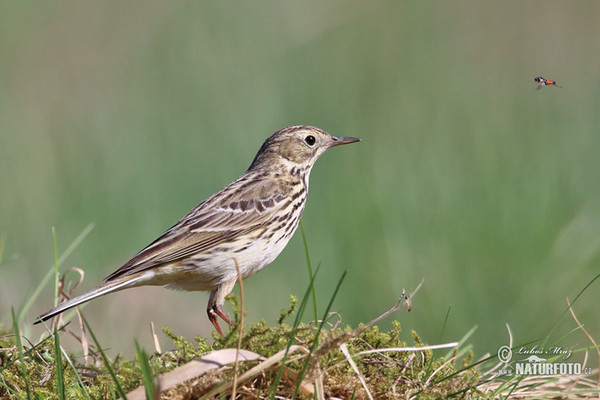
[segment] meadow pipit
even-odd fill
[[[230,324],[230,320],[222,309],[226,295],[232,291],[238,277],[236,263],[243,279],[252,275],[274,260],[284,248],[296,230],[306,202],[310,172],[316,160],[330,147],[361,141],[357,138],[332,136],[316,127],[301,125],[283,128],[266,139],[247,171],[235,181],[200,204],[173,226],[119,269],[108,276],[102,284],[88,292],[60,304],[55,308],[39,316],[37,323],[48,319],[73,307],[103,295],[128,288],[146,285],[158,285],[175,289],[192,291],[198,290],[211,292],[207,309],[209,319],[219,334],[224,335],[217,321],[217,315]]]

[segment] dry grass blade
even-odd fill
[[[355,354],[354,353],[354,357],[362,355],[377,353],[392,352],[414,352],[431,350],[456,347],[458,344],[458,342],[450,342],[450,343],[434,345],[422,346],[403,347],[393,348],[388,348],[369,350],[362,351]]]
[[[552,398],[569,400],[598,398],[599,390],[598,385],[594,380],[575,375],[553,376],[540,376],[532,375],[523,378],[515,389],[505,398],[510,400],[525,399],[547,399]],[[503,381],[495,380],[481,386],[480,389],[483,393],[495,391],[499,387],[505,383]],[[591,372],[594,374],[598,373],[598,370]],[[573,389],[566,390],[569,386]]]
[[[244,301],[243,280],[241,274],[239,265],[238,261],[235,257],[233,258],[236,268],[237,274],[240,291],[240,315],[239,332],[238,339],[236,356],[234,364],[234,372],[232,393],[231,398],[234,399],[236,398],[237,388],[238,370],[239,362],[239,353],[241,348],[241,344],[243,335],[244,317]]]
[[[58,304],[68,300],[72,297],[72,293],[77,290],[82,283],[85,277],[85,271],[77,267],[73,267],[66,270],[62,275],[59,281],[58,288],[58,293],[59,295]],[[84,361],[84,365],[89,365],[91,359],[90,354],[90,348],[92,347],[87,339],[86,328],[81,315],[80,311],[76,308],[76,314],[78,318],[78,324],[81,334],[79,335],[69,329],[65,328],[68,324],[63,325],[64,331],[72,336],[81,343]],[[80,276],[72,287],[70,284],[70,280],[67,284],[66,275],[70,272],[74,272]],[[62,314],[61,314],[54,318],[50,328],[53,331],[59,327],[62,321]]]
[[[226,366],[228,364],[234,363],[238,353],[236,349],[225,349],[209,353],[199,359],[194,360],[171,371],[165,374],[159,378],[161,391],[167,390],[177,385],[195,378],[209,371]],[[264,359],[259,354],[245,350],[241,350],[238,357],[243,361],[254,361]],[[141,400],[145,399],[145,390],[142,385],[128,394],[127,398],[131,400]]]
[[[150,322],[151,332],[152,338],[156,353],[161,354],[162,352],[161,348],[160,343],[156,334],[154,326],[154,324],[152,321]]]
[[[84,365],[89,365],[91,359],[90,356],[90,345],[87,339],[86,327],[82,318],[82,316],[79,310],[77,310],[77,314],[81,335],[79,338],[82,347],[84,359]],[[66,331],[75,336],[77,336],[69,330]]]
[[[312,397],[316,394],[318,400],[325,400],[324,390],[324,386],[321,371],[317,365],[317,372],[318,376],[315,378],[314,383],[305,378],[302,382],[300,382],[299,388],[300,392],[304,394]],[[283,372],[282,377],[290,383],[292,387],[298,386],[299,373],[294,371],[286,366],[283,366]],[[287,358],[285,362],[289,362],[291,359]],[[275,398],[280,398],[279,396],[275,396]]]
[[[499,361],[499,362],[492,367],[486,371],[482,373],[482,378],[488,375],[493,375],[498,368],[499,368],[506,363],[505,362],[500,360]],[[508,347],[512,349],[513,345],[513,337],[511,329],[508,323],[505,324],[509,337],[509,342]],[[489,357],[489,354],[487,354],[482,358],[486,358]]]
[[[160,387],[163,392],[172,388],[177,385],[198,377],[212,370],[224,367],[229,364],[235,363],[236,357],[243,362],[263,360],[262,362],[244,373],[237,378],[238,385],[256,377],[277,364],[284,358],[285,350],[283,350],[269,358],[265,359],[257,353],[245,350],[240,350],[239,352],[235,349],[226,349],[215,351],[207,354],[201,358],[181,366],[159,378]],[[210,391],[202,398],[210,398],[214,396],[225,392],[233,388],[233,381],[228,381]],[[143,400],[145,397],[145,390],[142,385],[126,395],[131,400]],[[289,349],[288,356],[299,351],[308,355],[308,350],[302,346],[294,345]],[[312,395],[314,391],[312,384],[304,383],[301,386],[303,393]],[[288,380],[295,381],[297,377],[294,372],[287,369],[285,375]],[[288,358],[288,361],[293,361],[298,358]]]
[[[593,338],[587,331],[580,322],[576,316],[573,309],[572,310],[571,304],[568,298],[566,298],[566,301],[570,312],[573,318],[576,323],[584,333],[593,345],[595,349],[598,356],[599,364],[599,370],[600,368],[600,351],[599,347]],[[598,376],[598,380],[597,382],[599,388],[600,386],[600,373]],[[600,393],[599,395],[599,400],[600,398]]]
[[[238,377],[238,384],[242,384],[248,380],[256,377],[263,372],[275,366],[286,357],[286,350],[284,349],[255,366]],[[204,399],[213,397],[217,394],[222,393],[232,388],[233,382],[229,381],[207,393],[203,398]],[[309,350],[302,346],[298,345],[292,345],[287,352],[287,362],[296,360],[288,357],[299,351],[305,354],[309,354]],[[302,385],[303,390],[309,390],[309,393],[312,393],[312,387],[309,385]],[[294,377],[288,374],[287,378]]]
[[[59,304],[70,299],[74,291],[80,286],[83,281],[85,277],[85,271],[79,268],[73,267],[65,271],[58,282],[58,293],[59,297],[57,303]],[[79,278],[72,287],[67,287],[66,277],[69,272],[74,272],[78,274]],[[62,319],[62,313],[58,317],[54,318],[50,329],[53,330],[59,326]]]
[[[317,376],[314,385],[317,396],[317,400],[325,400],[324,385],[321,371],[318,365],[317,366],[317,372],[316,370]]]
[[[346,344],[344,343],[339,346],[341,351],[346,358],[351,367],[357,376],[359,380],[364,388],[370,400],[374,400],[374,399],[361,372],[360,371],[357,366],[349,352]]]

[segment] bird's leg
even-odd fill
[[[233,323],[225,312],[223,311],[221,306],[219,305],[215,305],[213,308],[213,312],[224,320],[228,325],[233,326]]]
[[[221,285],[215,290],[211,292],[208,304],[207,313],[210,321],[221,336],[225,336],[224,335],[218,323],[217,316],[220,317],[231,326],[233,326],[232,322],[225,312],[223,311],[222,306],[224,304],[225,298],[232,290],[234,285],[236,281],[234,280],[229,282],[228,282]]]
[[[217,332],[223,337],[224,337],[223,331],[221,329],[218,322],[217,317],[217,313],[213,308],[209,306],[207,310],[208,317],[210,321],[213,325]]]
[[[223,311],[221,306],[215,304],[207,310],[208,317],[210,321],[213,325],[218,333],[222,336],[224,336],[222,331],[218,322],[217,316],[221,317],[223,320],[231,326],[233,326],[232,322],[225,312]]]

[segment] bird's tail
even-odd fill
[[[83,294],[68,300],[60,304],[56,307],[40,315],[34,324],[38,324],[51,318],[69,309],[91,300],[98,297],[130,287],[137,286],[138,281],[143,280],[143,276],[141,275],[136,277],[129,276],[123,279],[106,282],[95,288]]]

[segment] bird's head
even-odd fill
[[[306,125],[297,125],[282,128],[266,139],[256,156],[250,168],[251,169],[265,163],[278,163],[293,164],[302,169],[306,168],[310,169],[318,158],[328,149],[335,146],[357,142],[362,139],[351,137],[339,137],[333,136],[318,128]]]

